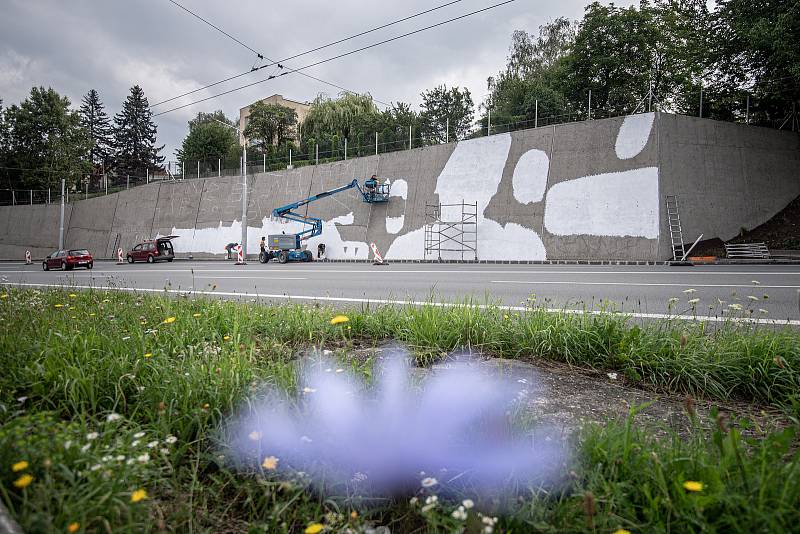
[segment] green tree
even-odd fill
[[[219,110],[212,113],[200,113],[188,122],[188,133],[182,142],[181,146],[175,153],[182,165],[192,165],[197,161],[205,162],[207,168],[216,166],[218,159],[225,161],[236,161],[240,156],[241,150],[234,126],[235,122],[225,117],[223,111]]]
[[[358,95],[350,93],[343,93],[336,99],[331,99],[324,95],[319,95],[312,103],[308,113],[302,125],[303,137],[314,137],[318,139],[323,139],[335,134],[342,138],[354,139],[360,130],[368,138],[369,130],[373,131],[379,116],[377,108],[371,96],[367,94],[363,95]]]
[[[89,154],[89,160],[95,173],[99,174],[109,165],[113,152],[113,130],[110,119],[107,114],[96,90],[91,89],[83,98],[79,112],[82,125],[87,132],[91,143]]]
[[[125,101],[121,112],[115,115],[114,142],[116,171],[121,175],[127,174],[140,176],[145,174],[147,170],[156,170],[164,160],[164,156],[158,155],[164,146],[156,147],[157,128],[153,121],[147,98],[140,86],[136,85],[131,88],[130,93]]]
[[[71,109],[69,99],[61,96],[51,88],[33,87],[28,98],[19,105],[13,105],[5,111],[6,145],[6,166],[10,167],[8,176],[10,184],[14,187],[37,188],[54,187],[63,176],[71,186],[77,184],[83,175],[89,172],[87,157],[91,146],[88,134],[81,124],[79,114]]]
[[[456,87],[449,89],[444,84],[421,94],[422,101],[419,119],[421,130],[421,134],[426,143],[435,144],[447,142],[447,128],[449,120],[450,139],[458,140],[465,137],[471,129],[474,115],[474,104],[468,89],[460,89]]]
[[[264,152],[274,151],[274,147],[283,145],[288,140],[293,140],[297,123],[297,114],[294,109],[274,104],[270,104],[260,101],[252,105],[244,132],[248,142],[252,142]]]

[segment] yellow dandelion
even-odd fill
[[[69,298],[76,298],[77,296],[77,294],[73,293],[68,294]]]
[[[25,488],[33,481],[33,477],[28,474],[23,475],[13,482],[14,486],[18,488]]]
[[[14,472],[18,472],[26,469],[29,467],[29,463],[26,461],[21,461],[14,463],[12,466],[12,471]]]
[[[699,492],[703,491],[705,485],[701,482],[693,481],[685,481],[683,484],[683,488],[688,491],[693,492]]]
[[[504,317],[504,320],[509,320],[509,315],[506,314],[502,317]]]
[[[357,511],[353,510],[350,514],[350,518],[353,520],[357,519],[358,515]]]
[[[208,410],[210,407],[209,403],[204,403],[202,407],[204,410]]]
[[[68,534],[73,534],[79,530],[80,526],[81,525],[77,522],[73,522],[68,525],[67,530]]]
[[[620,528],[615,531],[614,530],[614,534],[631,534],[631,532],[629,530],[621,528]]]
[[[202,314],[200,313],[194,313],[192,316],[196,318],[201,317]]]
[[[263,461],[261,465],[263,469],[271,470],[275,470],[277,467],[279,459],[273,456],[267,456]]]
[[[333,317],[330,322],[331,325],[335,325],[348,322],[349,320],[348,316],[342,315],[338,315],[334,317]]]
[[[144,358],[150,358],[154,355],[151,353],[145,353],[144,356]]]
[[[229,341],[231,338],[232,337],[228,335],[224,335],[226,336],[223,336],[223,340],[225,341]]]
[[[62,308],[64,305],[60,303],[54,305],[55,308]]]
[[[317,534],[322,531],[324,528],[323,524],[318,523],[312,523],[312,524],[308,526],[305,530],[305,534]]]
[[[137,503],[148,498],[148,497],[147,493],[145,489],[138,489],[131,494],[131,499],[130,499],[132,503]]]
[[[92,317],[96,315],[95,313],[91,313],[88,315]]]
[[[0,299],[4,299],[8,298],[8,294],[6,293],[2,293],[4,294],[0,294]]]
[[[170,324],[176,321],[176,317],[174,316],[170,316],[172,317],[167,317],[163,322],[163,324]]]

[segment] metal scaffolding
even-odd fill
[[[458,204],[426,204],[425,247],[425,260],[432,256],[439,260],[446,259],[459,259],[452,256],[460,255],[461,260],[477,260],[477,203],[467,203],[463,201]],[[445,254],[445,258],[441,257],[443,252],[456,254]]]

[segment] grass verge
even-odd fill
[[[95,291],[0,291],[0,498],[27,531],[118,531],[301,532],[316,522],[331,532],[386,524],[394,531],[532,531],[610,531],[791,530],[800,518],[800,461],[794,448],[797,425],[757,440],[742,438],[738,430],[721,421],[707,432],[698,423],[690,438],[657,439],[633,424],[635,413],[626,421],[586,426],[574,439],[575,453],[556,488],[529,488],[514,507],[499,513],[487,502],[454,517],[460,503],[441,501],[421,512],[432,491],[422,488],[415,506],[406,497],[365,510],[350,509],[311,493],[303,476],[279,478],[231,470],[215,437],[218,426],[262,381],[294,389],[293,354],[310,345],[338,348],[342,357],[355,345],[377,345],[394,338],[408,344],[424,363],[454,349],[469,347],[499,356],[530,360],[545,358],[624,373],[628,380],[662,390],[720,399],[734,398],[793,409],[800,384],[800,341],[793,331],[734,327],[706,332],[702,324],[657,324],[631,327],[620,315],[559,315],[535,309],[519,314],[467,306],[384,308],[348,313],[349,322],[332,326],[333,309],[295,305],[275,307],[210,300],[195,300]],[[369,375],[371,362],[349,360],[354,372]]]

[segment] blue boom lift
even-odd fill
[[[321,219],[297,213],[294,210],[326,197],[354,188],[358,189],[363,201],[369,203],[383,203],[389,201],[390,184],[380,184],[374,175],[365,181],[363,189],[356,179],[349,183],[340,187],[320,193],[296,202],[276,208],[272,212],[273,216],[287,220],[300,222],[310,227],[296,234],[277,234],[268,236],[268,250],[259,259],[264,264],[274,257],[281,263],[285,263],[289,261],[300,261],[309,262],[313,260],[313,252],[301,249],[301,242],[322,234],[323,224]]]

